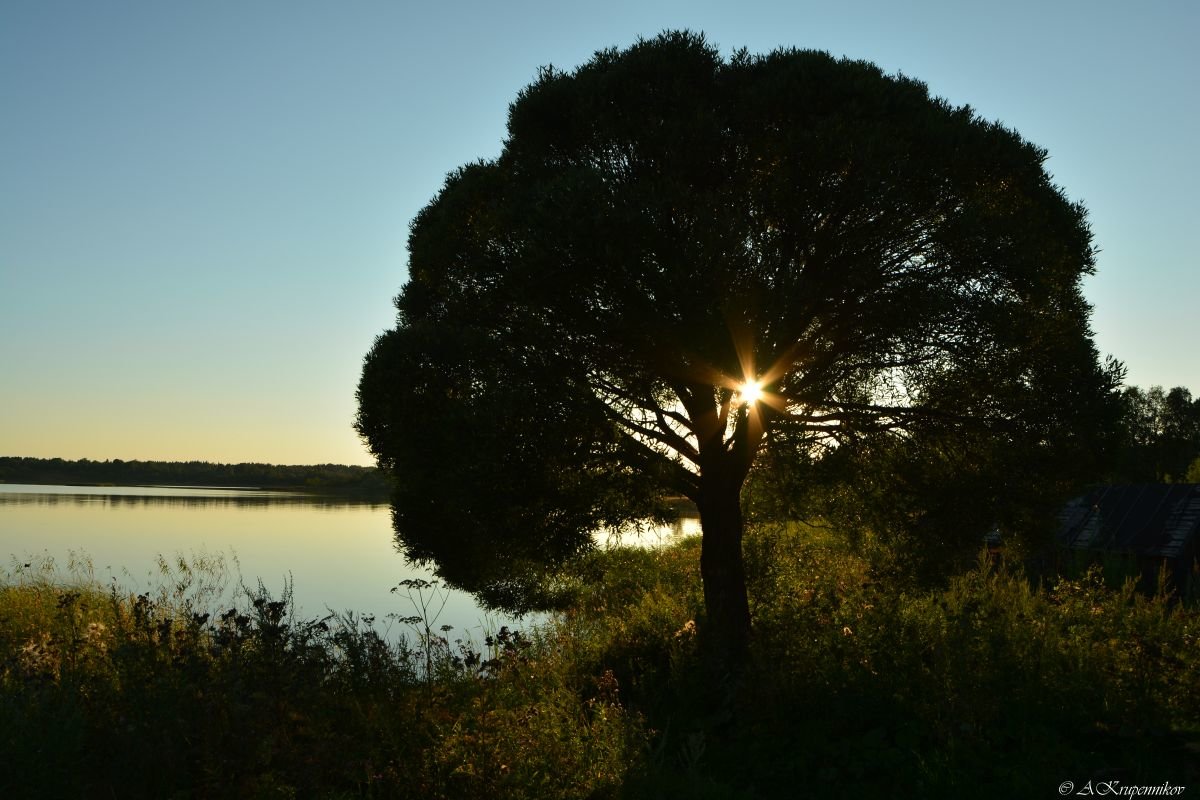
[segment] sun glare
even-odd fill
[[[763,391],[762,384],[757,381],[748,381],[741,384],[738,388],[738,393],[743,403],[747,405],[752,405],[758,402],[763,396]]]

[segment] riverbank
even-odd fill
[[[87,459],[73,460],[0,456],[0,483],[15,483],[78,486],[151,486],[211,488],[264,489],[369,495],[386,501],[391,494],[391,481],[375,467],[327,464],[315,465],[275,465],[260,463],[225,464],[195,461],[181,462],[145,461],[115,459],[100,461]]]
[[[34,569],[7,575],[0,593],[0,750],[23,767],[0,776],[4,796],[472,797],[529,798],[624,797],[1000,797],[1053,795],[1061,783],[1101,776],[1130,785],[1200,785],[1200,619],[1197,612],[1106,585],[1096,572],[1043,589],[984,565],[934,591],[889,584],[878,569],[812,528],[755,529],[746,541],[756,625],[750,662],[739,678],[715,683],[697,653],[694,621],[701,606],[695,538],[661,549],[615,548],[597,552],[575,567],[570,608],[539,630],[493,632],[481,642],[447,640],[429,611],[430,585],[409,584],[411,637],[388,644],[363,617],[293,618],[287,597],[251,591],[236,608],[206,608],[200,575],[140,596],[121,596],[100,586],[64,585]]]

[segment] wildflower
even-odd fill
[[[107,649],[107,627],[103,622],[93,621],[88,624],[84,634],[84,642],[102,653]]]
[[[693,637],[696,633],[696,624],[694,620],[688,620],[679,630],[675,632],[674,637],[677,640]]]
[[[36,637],[31,639],[22,646],[19,656],[20,665],[29,673],[42,672],[57,677],[61,663],[53,644],[49,633],[43,631]]]

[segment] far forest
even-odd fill
[[[111,459],[102,461],[85,459],[74,461],[58,458],[0,457],[0,483],[76,485],[134,485],[261,488],[327,492],[352,492],[386,496],[390,491],[389,479],[373,467],[331,464],[311,465],[274,465],[262,463],[221,464],[198,461],[176,462]]]

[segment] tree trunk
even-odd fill
[[[723,480],[705,480],[702,476],[701,489],[696,499],[702,525],[702,548],[700,561],[707,620],[701,631],[702,645],[719,666],[735,668],[745,654],[749,640],[751,624],[742,551],[743,521],[740,506],[740,481],[727,478]]]

